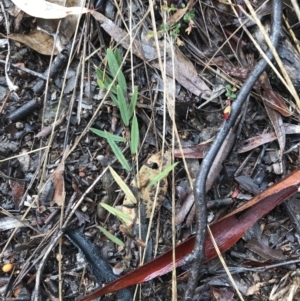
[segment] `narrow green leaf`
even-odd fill
[[[114,55],[116,59],[119,66],[121,66],[122,62],[123,58],[122,60],[122,56],[120,51],[117,47],[114,51]]]
[[[138,149],[139,139],[139,128],[137,119],[136,115],[134,115],[132,120],[131,133],[131,139],[130,143],[131,153],[134,154],[136,153]]]
[[[110,85],[112,85],[111,89],[112,92],[116,94],[116,86],[112,84],[112,79],[101,70],[99,69],[96,70],[97,74],[97,83],[100,88],[104,90],[105,90],[109,89]]]
[[[114,85],[112,85],[112,79],[108,76],[106,76],[104,82],[105,85],[108,90],[110,87],[111,86],[110,92],[113,92],[115,94],[117,93],[116,86]]]
[[[118,70],[120,66],[119,66],[112,50],[111,49],[107,49],[107,57],[109,69],[112,76],[115,77],[117,74]]]
[[[131,99],[129,107],[129,118],[131,118],[135,109],[137,102],[138,92],[138,88],[136,87],[134,87],[134,89]]]
[[[103,208],[109,212],[114,215],[123,223],[123,221],[132,221],[132,219],[129,215],[125,214],[121,211],[105,203],[100,203],[100,204]]]
[[[124,168],[128,171],[130,171],[130,167],[128,162],[119,148],[115,142],[111,137],[109,134],[108,136],[106,131],[106,138],[112,150],[116,157]]]
[[[117,183],[126,196],[132,203],[136,204],[137,202],[137,201],[134,195],[130,189],[117,173],[114,170],[114,169],[109,166],[110,167],[108,167],[114,179]]]
[[[111,49],[108,49],[107,52],[107,58],[110,72],[114,78],[117,74],[117,81],[120,86],[124,92],[127,90],[127,86],[124,74],[122,74],[124,73],[120,70],[119,74],[118,71],[120,66],[117,61]]]
[[[97,78],[103,80],[104,74],[104,73],[100,68],[96,67],[95,66],[96,74],[97,74]]]
[[[167,176],[169,172],[173,170],[179,162],[177,162],[173,164],[165,169],[159,174],[152,179],[147,186],[148,187],[153,185]]]
[[[90,132],[91,131],[97,135],[103,138],[107,138],[107,135],[109,135],[114,141],[119,142],[124,142],[125,144],[126,140],[126,139],[122,137],[112,134],[106,131],[104,131],[94,128],[90,128]]]
[[[109,94],[114,103],[117,107],[119,107],[119,103],[117,97],[112,93]]]
[[[104,83],[103,81],[98,78],[97,81],[98,86],[103,90],[106,90],[107,88],[107,87]]]
[[[112,234],[104,228],[100,226],[97,227],[103,232],[103,233],[107,238],[116,244],[123,247],[125,246],[124,242],[123,242],[118,238]]]
[[[121,88],[119,84],[117,87],[117,95],[119,107],[121,115],[122,120],[124,124],[127,127],[129,124],[130,115],[129,117],[129,111],[126,100],[124,94],[123,90]]]
[[[149,31],[146,36],[146,38],[147,40],[153,37],[154,37],[155,34],[154,31]]]

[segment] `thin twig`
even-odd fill
[[[33,70],[29,69],[25,67],[19,66],[21,65],[11,63],[10,66],[11,67],[12,67],[23,72],[25,72],[36,77],[40,78],[44,80],[46,80],[49,78],[43,74],[37,72]],[[2,64],[6,64],[6,61],[2,60],[0,60],[1,65]]]
[[[192,300],[196,285],[200,268],[205,255],[205,248],[207,215],[205,199],[205,189],[207,176],[213,161],[225,138],[231,128],[234,124],[244,103],[245,102],[255,83],[264,71],[268,63],[263,59],[261,59],[252,72],[241,89],[239,94],[232,106],[232,111],[229,119],[225,121],[221,130],[218,134],[209,151],[203,160],[201,167],[196,179],[194,192],[197,218],[196,216],[196,222],[197,230],[194,249],[192,253],[185,259],[189,262],[193,262],[190,275],[185,293],[184,300]],[[272,42],[275,48],[277,46],[281,30],[281,24],[282,2],[281,0],[273,0],[272,25]],[[274,57],[269,49],[267,56],[270,60]]]

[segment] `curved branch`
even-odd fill
[[[203,160],[195,182],[194,194],[196,210],[196,228],[197,226],[196,239],[194,249],[190,256],[186,257],[186,261],[195,263],[192,266],[188,282],[184,300],[192,300],[197,283],[199,271],[205,255],[205,243],[207,224],[207,217],[205,197],[206,192],[205,187],[208,174],[211,166],[226,136],[233,125],[234,125],[242,107],[254,85],[267,66],[267,62],[262,58],[257,64],[245,82],[238,95],[237,99],[233,102],[231,115],[227,121],[225,121],[222,128],[215,139],[209,151]],[[273,0],[272,19],[272,34],[271,39],[275,49],[279,40],[281,29],[282,0]],[[274,57],[270,50],[267,52],[267,56],[270,60]]]

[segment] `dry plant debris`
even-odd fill
[[[1,298],[5,300],[93,300],[92,292],[103,294],[131,286],[117,293],[118,300],[129,301],[138,289],[136,300],[299,300],[299,236],[300,232],[299,183],[299,96],[300,91],[299,4],[295,1],[285,1],[275,16],[273,6],[281,1],[178,1],[158,2],[97,0],[88,2],[83,0],[54,1],[32,0],[5,0],[0,2],[0,115],[0,220]],[[196,226],[200,221],[209,224],[227,266],[223,267],[210,237],[202,237],[206,260],[190,264],[187,259],[194,246]],[[243,91],[269,48],[274,16],[284,21],[278,30],[280,37],[273,50],[275,59],[268,63],[265,71],[253,82],[249,92]],[[208,219],[200,219],[193,192],[198,191],[197,172],[206,166],[212,167],[208,177],[201,180],[203,201],[202,210],[208,209]],[[134,135],[129,118],[125,124],[122,108],[128,108],[133,94],[138,94],[137,104],[132,115],[138,129],[133,153],[130,146]],[[118,218],[99,208],[99,203],[106,203],[113,208],[119,208],[131,218],[127,230]],[[118,186],[108,169],[115,171],[137,200],[133,203]],[[103,90],[97,84],[96,67],[116,83]],[[173,172],[163,178],[158,185],[148,186],[149,182],[174,162],[178,163]],[[224,142],[217,147],[218,156],[212,160],[210,153],[228,123],[232,126]],[[122,105],[109,89],[118,91],[119,71],[126,82]],[[107,48],[117,53],[118,70],[111,71],[106,60]],[[199,273],[199,279],[194,279],[195,288],[187,284],[191,269]],[[118,246],[99,231],[99,226],[123,244]],[[126,163],[125,170],[111,145],[121,153]],[[108,134],[109,140],[94,134],[91,127]],[[235,110],[245,95],[245,103],[239,115]],[[172,252],[176,247],[176,261]]]
[[[162,156],[161,152],[155,154],[150,157],[145,164],[143,164],[138,173],[136,177],[130,184],[130,186],[137,189],[140,201],[146,204],[146,214],[147,218],[151,217],[154,203],[156,207],[153,212],[158,212],[165,198],[168,188],[168,183],[167,178],[162,179],[159,183],[158,187],[158,191],[156,191],[158,185],[153,185],[149,186],[150,181],[162,171],[171,165],[171,152],[169,151]],[[127,210],[129,215],[132,210],[128,211],[128,207],[132,207],[134,205],[130,199],[125,196],[123,203],[122,211],[126,214]],[[136,220],[136,217],[132,215],[132,220]]]

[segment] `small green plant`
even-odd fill
[[[184,14],[183,19],[183,20],[185,23],[189,23],[189,22],[194,20],[195,18],[195,12],[194,8],[193,8],[189,10]]]
[[[138,241],[133,235],[131,230],[134,223],[133,218],[127,214],[105,203],[101,203],[100,205],[109,212],[117,217],[121,223],[120,229],[122,233],[135,240],[139,245],[142,241]],[[137,204],[137,201],[134,195],[130,189],[117,173],[109,165],[109,169],[114,179],[122,190],[127,198],[133,203],[131,204]],[[178,162],[173,164],[165,169],[151,180],[147,186],[151,186],[155,184],[164,178],[175,168]],[[119,239],[109,232],[104,228],[100,226],[98,227],[103,233],[109,239],[113,242],[121,246],[124,246],[124,243]]]
[[[180,31],[182,24],[180,21],[182,18],[183,22],[184,22],[188,24],[188,26],[185,31],[189,35],[194,27],[195,27],[194,22],[195,16],[195,12],[194,8],[189,9],[183,5],[182,4],[182,9],[178,9],[172,3],[170,7],[166,6],[168,5],[163,5],[162,7],[162,11],[167,13],[174,14],[174,15],[170,17],[169,22],[165,23],[160,26],[160,30],[158,31],[158,35],[160,36],[166,33],[170,33],[170,36],[175,39],[177,43],[180,47],[184,43],[179,39],[180,33]],[[154,32],[150,31],[147,35],[148,39],[154,36]],[[176,17],[172,17],[176,15]]]
[[[234,87],[230,85],[226,85],[226,92],[225,96],[228,98],[226,99],[233,100],[237,97],[236,96],[235,92],[237,91],[236,87]]]
[[[173,13],[177,11],[178,10],[176,6],[173,4],[172,3],[170,7],[167,5],[162,5],[161,9],[162,9],[163,12],[172,13],[173,11]]]
[[[236,94],[235,92],[237,91],[236,87],[230,85],[226,85],[226,91],[225,96],[228,98],[225,100],[225,104],[226,106],[223,112],[223,117],[226,121],[230,116],[231,110],[231,103],[235,98],[236,100]]]
[[[113,51],[109,49],[107,51],[107,59],[110,76],[104,71],[96,67],[97,79],[97,83],[101,89],[108,90],[111,98],[120,111],[121,118],[124,125],[127,128],[131,126],[130,137],[130,145],[131,153],[134,154],[138,151],[139,134],[139,130],[137,118],[135,112],[137,101],[138,92],[137,87],[135,87],[129,102],[127,91],[128,90],[125,77],[121,69],[122,57],[118,49]],[[127,171],[130,171],[130,165],[123,154],[117,143],[122,143],[127,142],[125,138],[94,128],[89,128],[92,132],[101,137],[106,139],[116,157],[122,165]],[[120,229],[124,234],[133,239],[140,245],[144,244],[134,237],[131,232],[131,228],[135,222],[132,217],[109,205],[101,203],[100,205],[118,218],[121,223]],[[127,199],[129,199],[132,204],[137,204],[137,201],[134,195],[130,189],[116,172],[109,166],[109,169],[113,177],[124,193]],[[176,163],[164,170],[150,181],[149,186],[153,185],[165,177],[178,164]],[[104,228],[99,225],[99,229],[112,241],[120,246],[124,246],[124,243],[119,239],[113,235]]]

